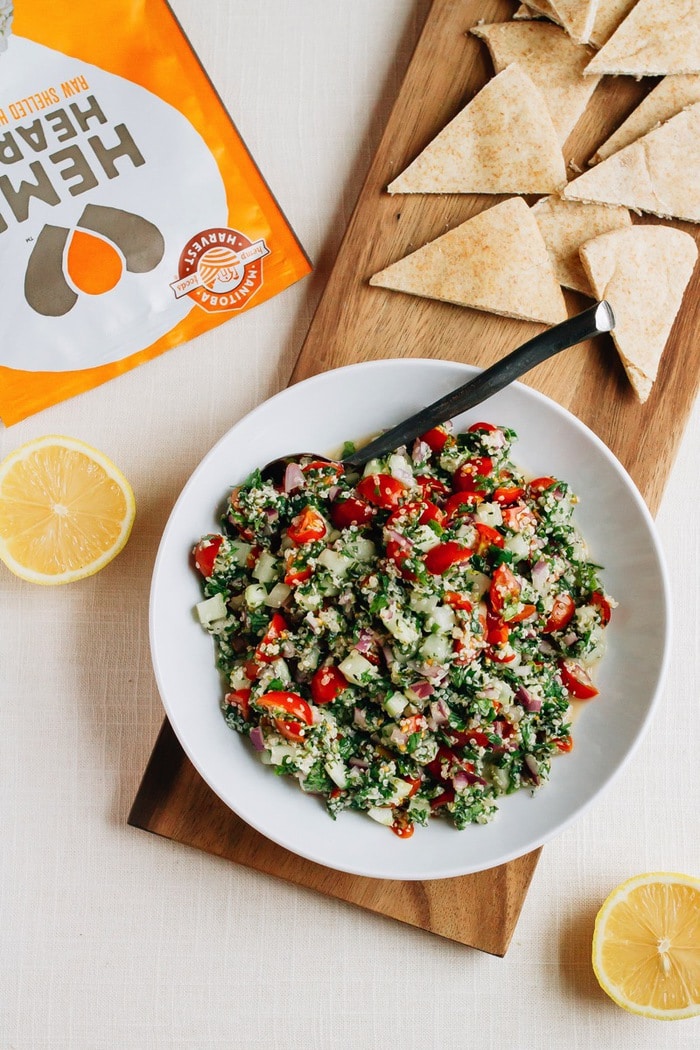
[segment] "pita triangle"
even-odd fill
[[[373,276],[369,284],[503,315],[554,324],[567,318],[567,311],[561,289],[555,277],[547,249],[534,217],[522,198],[515,197],[488,209]]]
[[[660,225],[637,225],[603,234],[585,243],[580,250],[581,260],[596,296],[609,302],[615,315],[615,326],[612,335],[623,364],[640,402],[644,402],[648,397],[657,374],[661,357],[696,262],[698,250],[693,236],[674,228]]]
[[[609,74],[624,74],[636,76],[700,72],[700,0],[639,0],[634,7],[586,69],[586,73]]]
[[[515,61],[541,92],[559,138],[560,144],[564,142],[582,114],[600,78],[581,76],[592,55],[590,50],[573,42],[564,30],[548,22],[534,21],[512,21],[472,27],[471,33],[485,40],[497,74]]]
[[[489,81],[465,107],[388,187],[388,193],[549,193],[561,188],[566,183],[566,169],[559,140],[542,95],[527,75],[514,63]]]
[[[556,277],[561,285],[591,296],[591,290],[579,257],[579,249],[582,244],[609,230],[631,226],[630,212],[625,208],[563,200],[558,197],[550,196],[540,200],[531,208],[551,257]]]
[[[680,74],[664,77],[619,127],[598,149],[589,162],[593,165],[606,158],[650,131],[659,124],[668,120],[684,108],[700,100],[700,74]]]
[[[580,44],[589,42],[594,28],[595,18],[598,10],[599,0],[554,0],[553,6],[558,20],[575,42]]]
[[[593,45],[600,48],[606,43],[634,6],[637,0],[599,0],[592,33],[590,38]]]
[[[633,210],[654,214],[664,218],[676,218],[700,223],[700,101],[686,108],[666,122],[617,152],[568,184],[562,195],[566,199],[626,206]]]

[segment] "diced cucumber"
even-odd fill
[[[326,771],[333,782],[342,790],[347,787],[347,772],[344,764],[340,759],[330,761],[325,764]]]
[[[448,635],[435,633],[428,636],[420,647],[419,652],[425,659],[429,659],[439,663],[445,663],[450,654],[451,648],[451,640]]]
[[[251,609],[258,609],[265,605],[267,597],[267,592],[264,586],[260,584],[249,584],[244,591],[244,598],[247,606]]]
[[[391,694],[384,700],[383,705],[390,717],[395,719],[402,713],[408,702],[408,698],[401,692],[396,692]]]
[[[352,559],[348,557],[340,552],[325,548],[318,557],[317,562],[325,567],[337,578],[343,578],[353,563]]]
[[[238,540],[230,542],[230,552],[231,558],[237,565],[241,566],[245,565],[252,549],[252,545]]]
[[[396,801],[400,801],[407,797],[413,788],[413,785],[407,781],[398,777],[393,780],[392,785],[394,792],[394,797]]]
[[[283,582],[279,582],[273,586],[264,603],[271,608],[279,608],[284,603],[291,593],[291,587]]]
[[[384,608],[379,611],[379,616],[389,632],[395,637],[400,644],[408,646],[417,644],[421,636],[418,628],[402,615],[398,613],[396,606],[390,606]]]
[[[486,524],[492,527],[497,527],[503,524],[503,520],[500,506],[494,502],[485,502],[480,504],[476,509],[475,516],[477,520],[483,524]]]
[[[359,652],[353,650],[339,665],[339,669],[348,681],[356,685],[362,685],[368,675],[374,677],[377,673],[376,668]]]
[[[385,826],[391,826],[394,822],[394,816],[391,807],[386,806],[384,807],[371,807],[366,812],[369,817],[379,823]]]
[[[450,606],[444,605],[437,605],[431,612],[426,621],[426,625],[430,631],[441,633],[450,633],[454,627],[456,622],[454,611]]]
[[[358,535],[347,541],[346,547],[347,553],[356,560],[362,562],[370,562],[374,559],[376,552],[376,547],[373,541]]]
[[[204,627],[218,620],[223,619],[227,616],[227,609],[222,595],[219,593],[198,603],[195,607],[200,622]]]
[[[263,551],[260,555],[251,575],[261,583],[269,583],[276,579],[278,572],[278,563],[276,558],[268,551]]]

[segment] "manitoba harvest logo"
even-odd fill
[[[263,284],[263,258],[270,253],[263,238],[253,242],[243,234],[230,228],[212,228],[203,231],[189,240],[180,257],[178,269],[178,280],[170,284],[177,299],[188,296],[207,312],[231,311],[242,309]]]

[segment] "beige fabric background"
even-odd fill
[[[676,628],[670,672],[652,727],[630,764],[594,809],[545,848],[507,958],[495,959],[131,829],[125,820],[163,716],[150,665],[147,632],[148,581],[160,534],[179,490],[203,454],[243,413],[285,385],[429,3],[424,0],[173,0],[173,5],[256,159],[316,266],[314,276],[269,303],[103,387],[0,433],[2,456],[36,434],[66,432],[100,447],[122,467],[134,485],[139,511],[132,538],[120,558],[98,576],[67,588],[38,589],[0,572],[0,1050],[348,1050],[355,1047],[408,1050],[471,1046],[526,1050],[538,1047],[694,1048],[700,1047],[700,1020],[665,1025],[625,1015],[599,991],[588,962],[593,916],[608,891],[629,874],[658,869],[700,873],[698,755],[700,751],[698,618],[700,405],[693,416],[658,518],[674,596]]]

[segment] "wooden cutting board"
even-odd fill
[[[474,195],[387,195],[384,188],[493,75],[485,45],[467,33],[475,23],[507,20],[517,5],[507,0],[433,0],[432,7],[295,369],[293,383],[327,369],[358,361],[407,356],[449,359],[485,367],[536,333],[542,327],[368,286],[371,274],[503,198]],[[264,838],[236,817],[209,789],[189,763],[166,720],[129,817],[128,823],[496,955],[506,953],[539,856],[539,850],[491,871],[453,879],[419,883],[372,880],[335,872],[299,858]],[[686,293],[651,396],[644,406],[638,405],[609,337],[572,349],[531,371],[524,380],[573,412],[601,437],[631,474],[652,512],[656,511],[700,380],[700,340],[693,339],[700,320],[700,266]],[[564,148],[566,160],[580,168],[656,82],[605,77]],[[583,297],[566,292],[572,314],[588,304]],[[690,224],[672,223],[699,238],[700,230]],[[387,405],[387,425],[397,422]],[[635,222],[660,221],[647,216]]]

